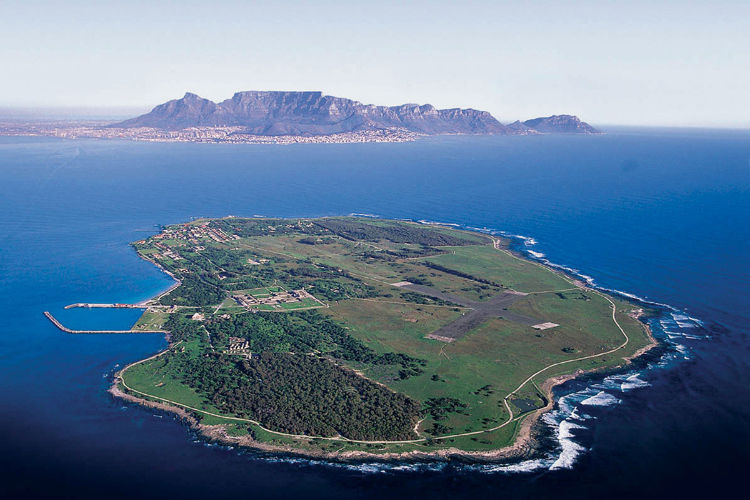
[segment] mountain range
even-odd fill
[[[180,130],[193,127],[240,127],[244,133],[267,136],[299,135],[308,136],[390,129],[402,129],[425,135],[452,134],[484,134],[509,135],[547,133],[568,133],[589,134],[599,132],[573,115],[556,115],[503,125],[488,112],[471,109],[437,109],[431,105],[407,104],[389,107],[363,104],[354,100],[325,95],[321,92],[273,91],[245,91],[235,93],[233,97],[218,103],[188,92],[185,96],[156,106],[151,112],[110,126],[114,128],[132,128],[143,127],[166,130]]]

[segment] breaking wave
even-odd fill
[[[595,395],[585,399],[579,404],[586,406],[611,406],[620,403],[621,401],[609,393],[604,391],[600,391]]]

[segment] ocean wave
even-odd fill
[[[424,220],[420,220],[416,222],[419,222],[420,224],[431,225],[439,225],[455,227],[459,228],[463,226],[459,225],[461,224],[443,222],[437,221]]]
[[[582,412],[580,407],[575,406],[568,416],[567,418],[574,421],[585,421],[597,418],[596,417]]]
[[[470,468],[478,472],[491,473],[507,473],[511,474],[516,473],[528,473],[540,470],[549,469],[551,462],[548,458],[540,458],[536,459],[525,460],[517,463],[485,465]]]
[[[650,383],[640,378],[639,379],[640,373],[636,372],[637,373],[632,373],[612,375],[605,377],[601,383],[592,385],[593,388],[623,392],[638,388],[646,387],[650,386]]]
[[[586,429],[582,426],[565,420],[559,423],[557,437],[561,450],[557,458],[549,468],[550,470],[569,469],[574,465],[577,457],[586,449],[573,439],[575,436],[572,430],[577,429]]]
[[[618,404],[622,401],[605,391],[601,391],[594,395],[580,402],[581,405],[590,406],[599,406],[603,407],[610,406]]]
[[[631,390],[650,386],[651,384],[648,382],[639,378],[639,374],[635,374],[626,378],[625,382],[621,383],[620,388],[622,392],[626,392]]]
[[[505,231],[492,230],[488,230],[489,232],[509,238],[523,241],[525,246],[534,246],[538,243],[536,239],[532,237],[517,234],[509,233]]]

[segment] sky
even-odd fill
[[[430,103],[438,107],[468,107],[489,111],[502,122],[563,113],[574,114],[594,124],[728,127],[750,128],[750,1],[516,1],[313,1],[242,2],[238,1],[70,1],[0,0],[0,108],[105,108],[140,112],[190,91],[219,102],[242,90],[314,90],[371,104]]]

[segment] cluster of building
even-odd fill
[[[160,260],[166,257],[174,261],[184,260],[178,253],[166,245],[160,242],[153,243],[161,252],[156,252],[152,255],[153,259]],[[142,244],[146,241],[142,240],[136,243]]]
[[[232,297],[238,305],[248,309],[252,309],[260,305],[280,306],[282,304],[299,302],[306,298],[310,298],[317,301],[310,293],[303,289],[299,290],[272,292],[267,296],[255,296],[251,294],[235,294]]]
[[[229,337],[229,346],[227,350],[227,354],[243,355],[249,358],[252,358],[252,353],[250,350],[249,342],[247,339],[235,337]]]
[[[221,229],[212,227],[207,223],[202,224],[186,224],[175,226],[171,226],[160,233],[151,237],[155,240],[175,240],[179,242],[186,242],[192,244],[196,249],[204,247],[196,247],[202,239],[210,239],[216,242],[223,242],[240,239],[238,235],[233,234],[229,235]]]
[[[352,143],[375,142],[407,142],[415,140],[421,135],[402,128],[393,128],[311,136],[291,135],[269,136],[244,133],[244,127],[192,127],[179,130],[165,130],[147,127],[125,128],[106,128],[97,124],[72,122],[68,123],[55,122],[57,123],[0,123],[0,131],[5,135],[35,135],[52,136],[71,139],[84,138],[122,139],[155,142],[194,142],[227,143],[280,144],[313,143]]]

